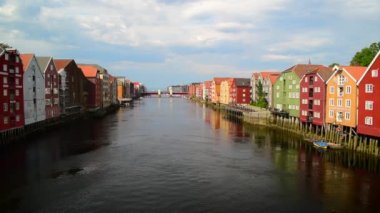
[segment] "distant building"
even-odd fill
[[[272,96],[273,92],[272,91],[273,85],[278,77],[281,73],[279,72],[263,71],[261,72],[253,73],[251,79],[251,102],[257,102],[258,100],[257,92],[258,94],[257,87],[260,81],[262,85],[262,89],[265,94],[265,98],[267,102],[269,107],[272,107]]]
[[[53,57],[36,57],[37,61],[38,64],[44,74],[45,86],[45,99],[46,103],[45,108],[46,119],[55,118],[59,117],[61,112],[59,102],[59,75],[53,61]]]
[[[23,78],[24,100],[24,113],[25,125],[27,125],[42,121],[46,119],[46,115],[45,108],[46,104],[45,97],[45,83],[44,74],[37,62],[36,58],[34,54],[22,54],[20,55],[23,65],[24,74]]]
[[[220,101],[220,86],[222,81],[230,79],[231,78],[226,78],[214,77],[211,84],[211,101],[214,103],[219,103]]]
[[[24,117],[24,109],[23,86],[23,73],[24,73],[21,59],[20,58],[19,53],[16,49],[8,48],[2,48],[0,45],[0,74],[1,72],[0,82],[0,132],[11,129],[23,127],[25,122]]]
[[[88,85],[88,89],[87,108],[90,109],[94,110],[99,109],[101,108],[102,98],[102,83],[100,77],[100,71],[97,66],[85,64],[79,64],[78,66],[82,72],[89,82]]]
[[[167,88],[168,91],[170,91],[170,90],[174,93],[187,93],[188,91],[188,86],[186,85],[174,85]]]
[[[60,102],[61,114],[67,114],[78,113],[86,107],[87,103],[88,93],[86,90],[88,80],[87,80],[82,71],[77,65],[74,59],[54,59],[54,63],[58,71],[60,77],[59,86]]]
[[[211,87],[212,81],[205,81],[203,84],[203,98],[202,96],[203,100],[204,100],[207,101],[205,100],[210,101],[211,99]]]
[[[111,104],[114,105],[118,104],[117,93],[117,82],[116,78],[111,75],[110,74],[109,80],[110,78],[110,92],[111,96],[110,101],[111,99]]]

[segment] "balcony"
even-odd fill
[[[310,88],[309,91],[309,96],[307,97],[312,98],[314,96],[314,92],[313,88]]]
[[[313,116],[309,116],[311,115],[307,116],[307,117],[306,120],[307,118],[307,123],[312,123],[313,121]]]
[[[309,79],[309,85],[313,85],[314,83],[314,76],[310,76]]]

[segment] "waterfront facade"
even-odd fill
[[[87,91],[85,91],[86,83],[87,85],[87,80],[83,74],[82,70],[78,67],[74,59],[54,59],[54,63],[58,71],[60,78],[59,85],[60,103],[61,113],[67,115],[81,112],[86,106],[87,102]]]
[[[330,77],[327,82],[326,101],[326,122],[329,126],[340,127],[347,127],[356,128],[357,122],[357,98],[358,94],[357,83],[365,71],[367,67],[351,66],[335,66],[333,69],[334,73]]]
[[[222,81],[230,79],[231,78],[226,78],[214,77],[211,84],[211,101],[214,103],[219,103],[220,101],[220,89],[221,83]]]
[[[257,102],[258,100],[257,92],[258,94],[257,87],[260,81],[262,85],[262,89],[265,95],[265,98],[268,104],[268,107],[272,107],[272,93],[273,95],[272,89],[273,85],[277,78],[280,74],[279,72],[263,71],[264,72],[253,73],[251,77],[251,83],[250,81],[251,87],[251,102]]]
[[[88,87],[87,93],[88,91],[87,104],[87,108],[92,110],[96,110],[101,108],[102,94],[102,87],[100,77],[100,72],[98,68],[96,66],[84,64],[79,64],[78,66],[82,72],[89,82],[88,83]]]
[[[380,138],[380,113],[376,110],[380,109],[380,79],[379,75],[380,67],[380,50],[363,75],[358,82],[359,95],[358,100],[358,107],[359,112],[358,114],[357,129],[357,133]]]
[[[307,71],[311,71],[323,65],[299,64],[289,68],[282,72],[278,78],[273,86],[273,106],[276,110],[285,112],[292,117],[299,118],[300,113],[299,109],[300,103],[300,85],[299,81]]]
[[[251,100],[250,79],[248,78],[233,78],[231,84],[229,98],[229,102],[233,104],[250,104]]]
[[[212,81],[205,81],[203,84],[203,95],[202,99],[206,101],[210,101],[211,100],[210,98],[211,94],[210,96],[211,90],[211,85]]]
[[[23,68],[24,72],[23,76],[24,106],[24,115],[25,125],[36,123],[42,121],[46,119],[46,113],[45,108],[46,104],[45,97],[45,81],[43,72],[39,66],[36,58],[34,54],[21,54],[20,56],[23,64]]]
[[[219,102],[222,104],[229,104],[230,102],[230,91],[232,86],[233,80],[234,79],[229,79],[221,82],[220,87],[220,95]]]
[[[45,99],[46,103],[45,108],[46,119],[56,118],[60,116],[60,111],[61,113],[59,102],[59,76],[52,57],[36,57],[37,61],[38,64],[42,71],[44,75],[45,85]]]
[[[19,53],[16,49],[2,47],[0,46],[0,101],[1,105],[0,106],[0,132],[13,129],[22,127],[25,121],[24,118],[23,77],[23,68]]]
[[[300,80],[300,85],[301,89],[300,96],[301,103],[300,104],[300,121],[304,123],[317,125],[319,126],[323,126],[325,122],[326,108],[326,82],[332,74],[332,68],[322,66],[312,70],[308,71]]]

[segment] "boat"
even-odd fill
[[[323,140],[318,140],[313,142],[314,147],[321,149],[327,149],[329,147],[327,142]]]

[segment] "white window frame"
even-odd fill
[[[334,94],[335,90],[334,86],[330,86],[329,90],[330,92],[330,94]]]
[[[378,77],[378,69],[373,69],[371,72],[371,76],[374,77]]]
[[[347,86],[346,87],[346,94],[351,94],[352,90],[351,86],[349,85]]]
[[[329,110],[329,117],[332,118],[334,117],[334,110]]]
[[[344,116],[345,120],[350,120],[351,116],[350,118],[350,112],[345,112],[345,118]]]
[[[373,84],[365,84],[365,93],[373,93]]]
[[[345,106],[347,107],[351,107],[351,99],[346,99],[345,102]]]
[[[329,106],[334,106],[334,100],[335,99],[331,98],[329,100]]]
[[[373,110],[373,101],[365,101],[365,110]]]
[[[373,125],[373,117],[369,116],[365,117],[365,125]]]
[[[343,101],[340,97],[338,100],[337,98],[337,105],[338,107],[342,107],[343,105]]]

